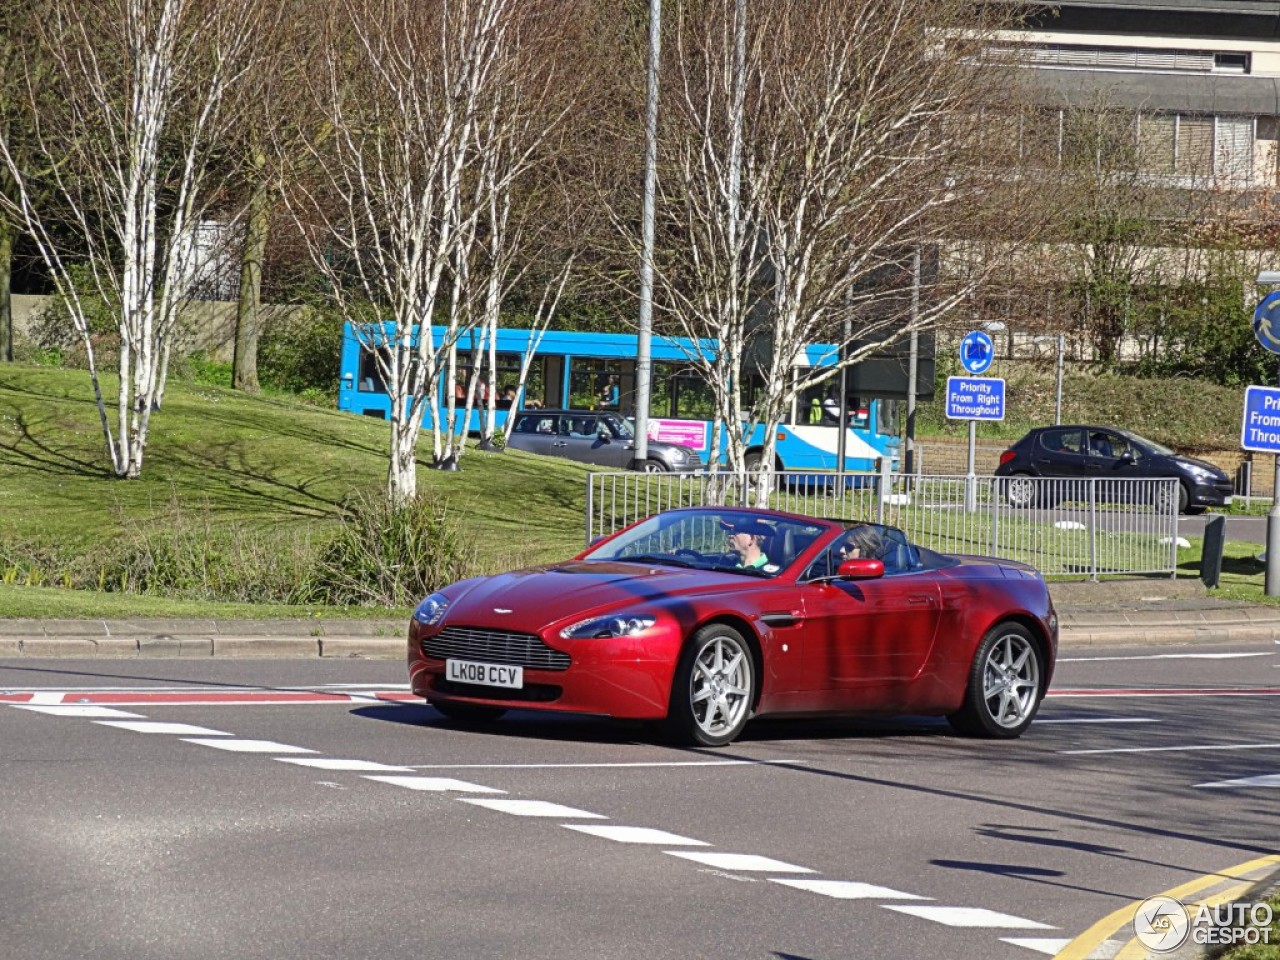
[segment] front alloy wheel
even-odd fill
[[[755,666],[749,646],[738,631],[724,624],[713,624],[699,630],[683,652],[674,677],[669,715],[669,725],[674,736],[683,742],[707,746],[721,746],[732,742],[741,732],[749,718],[755,694]]]
[[[1027,628],[1018,623],[1002,623],[990,630],[979,647],[972,666],[964,706],[947,718],[955,729],[968,735],[1003,739],[1019,737],[1032,722],[1042,698],[1043,659],[1039,646]]]

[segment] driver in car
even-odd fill
[[[728,532],[727,540],[730,550],[739,556],[735,566],[739,568],[761,568],[769,564],[769,558],[762,548],[763,539],[774,532],[768,525],[756,520],[747,520],[735,523],[722,521],[722,525]]]

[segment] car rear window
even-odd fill
[[[1044,430],[1040,436],[1040,445],[1044,450],[1079,454],[1081,453],[1081,431],[1077,429],[1063,429],[1061,430]]]

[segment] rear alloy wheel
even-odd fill
[[[724,746],[739,736],[750,716],[756,688],[755,665],[749,645],[738,631],[726,624],[712,624],[700,629],[684,649],[673,679],[668,725],[673,736],[681,742],[707,746]]]
[[[980,644],[971,668],[964,705],[947,719],[957,731],[967,735],[1008,740],[1020,736],[1031,723],[1041,702],[1044,671],[1043,656],[1037,643],[1027,628],[1018,623],[1006,622],[993,627]]]
[[[1007,479],[1005,487],[1006,498],[1011,506],[1021,509],[1033,507],[1036,501],[1036,484],[1029,474],[1014,474]]]
[[[429,704],[446,718],[458,724],[475,725],[481,725],[491,723],[500,719],[507,711],[503,708],[430,700]]]

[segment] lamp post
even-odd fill
[[[1062,421],[1063,386],[1064,376],[1065,334],[1059,333],[1053,336],[1046,335],[1034,337],[1032,343],[1037,344],[1054,340],[1056,344],[1056,389],[1055,412],[1055,425],[1061,425]]]
[[[648,454],[648,428],[651,400],[651,355],[654,267],[658,105],[661,26],[661,0],[650,0],[649,47],[647,82],[645,171],[642,222],[642,253],[640,275],[640,296],[636,372],[636,435],[632,468],[644,469]]]

